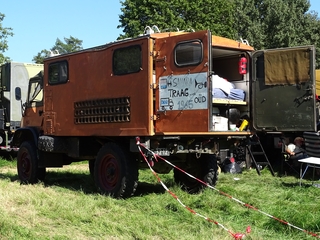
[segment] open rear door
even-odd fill
[[[178,35],[172,35],[168,33],[168,37],[156,39],[155,45],[157,54],[155,68],[156,66],[156,83],[159,86],[156,91],[156,106],[155,104],[157,119],[155,125],[156,134],[168,134],[194,132],[208,132],[209,126],[209,104],[211,107],[211,95],[209,95],[208,77],[209,67],[209,56],[211,36],[210,31],[200,31],[192,33],[178,33]]]
[[[315,131],[318,118],[315,105],[315,50],[314,46],[304,46],[302,47],[288,48],[258,51],[253,54],[252,97],[251,99],[252,107],[252,114],[253,126],[256,130],[273,131]]]

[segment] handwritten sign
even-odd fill
[[[185,110],[208,109],[208,90],[207,75],[206,71],[201,73],[188,74],[180,75],[172,75],[160,77],[159,81],[160,95],[160,110]]]

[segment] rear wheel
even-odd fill
[[[22,143],[19,149],[17,157],[17,166],[18,176],[22,183],[35,183],[39,181],[37,180],[44,180],[46,173],[46,169],[44,168],[38,168],[38,165],[37,150],[34,143],[29,141],[27,141]]]
[[[102,147],[98,153],[95,161],[94,170],[94,179],[97,186],[102,194],[109,195],[116,198],[123,198],[128,197],[133,195],[136,189],[138,181],[138,167],[135,159],[129,159],[127,154],[115,143],[107,143]]]
[[[216,156],[211,154],[202,154],[200,158],[195,158],[197,157],[194,154],[190,155],[189,154],[186,164],[181,168],[185,171],[196,178],[210,185],[211,186],[215,186],[218,178],[218,167],[217,163]],[[174,178],[176,183],[180,184],[182,189],[192,194],[200,192],[205,186],[204,184],[190,177],[183,172],[177,169],[174,169]]]

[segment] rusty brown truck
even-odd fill
[[[97,187],[102,193],[118,198],[128,197],[134,194],[138,181],[138,170],[148,167],[137,147],[136,136],[152,152],[161,156],[185,171],[213,186],[217,183],[219,161],[222,149],[228,149],[232,142],[248,138],[259,131],[314,130],[316,125],[316,118],[314,93],[314,46],[308,46],[284,49],[257,51],[246,43],[211,35],[209,30],[192,32],[149,32],[138,37],[114,42],[81,51],[55,56],[44,60],[44,74],[30,79],[28,96],[23,114],[22,125],[15,133],[11,145],[19,148],[17,160],[18,178],[24,183],[34,183],[45,178],[47,168],[64,166],[74,162],[88,160],[90,171]],[[175,181],[190,192],[198,192],[204,185],[162,161],[154,161],[154,170],[159,173],[169,173],[173,168]],[[145,151],[146,156],[152,160],[152,153]]]

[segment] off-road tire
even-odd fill
[[[37,150],[34,143],[30,141],[26,141],[21,144],[21,145],[18,152],[17,159],[17,168],[18,176],[20,180],[22,183],[31,184],[36,183],[40,180],[43,181],[45,177],[46,173],[46,168],[38,168],[38,163]]]
[[[189,159],[185,165],[181,167],[185,172],[187,172],[196,178],[206,183],[211,186],[215,186],[218,178],[218,167],[217,163],[216,156],[211,154],[203,154],[198,159],[193,155],[191,160]],[[190,177],[183,172],[175,168],[174,171],[174,179],[176,183],[180,185],[183,190],[191,194],[195,194],[200,192],[207,186],[202,183]]]
[[[135,159],[129,159],[128,155],[121,147],[114,143],[110,142],[105,144],[99,151],[96,158],[94,168],[94,180],[96,185],[102,194],[108,195],[115,198],[124,198],[129,197],[133,195],[137,187],[138,181],[138,167],[137,163]]]

